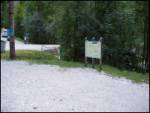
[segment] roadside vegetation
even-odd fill
[[[68,67],[66,68],[76,67],[85,68],[85,67],[84,63],[79,62],[75,62],[69,61],[60,60],[53,55],[49,53],[45,52],[36,51],[28,50],[17,50],[16,52],[16,56],[17,55],[15,60],[19,60],[28,61],[32,63],[45,64],[58,65],[62,67]],[[105,64],[102,65],[102,70],[107,73],[108,73],[108,75],[116,77],[124,77],[128,79],[133,81],[134,82],[140,83],[143,82],[149,83],[149,74],[147,73],[138,73],[134,71],[122,70],[119,69]],[[1,53],[1,60],[10,60],[9,55],[9,51],[4,52],[6,53]],[[95,69],[99,71],[100,71],[99,69],[99,65],[95,65]],[[89,63],[87,67],[92,68],[92,65],[90,64]]]
[[[98,39],[103,36],[102,47],[103,59],[103,63],[110,65],[114,67],[131,71],[132,70],[139,72],[149,72],[149,26],[149,1],[67,1],[69,2],[63,1],[15,1],[14,6],[15,36],[23,39],[24,35],[27,33],[29,37],[29,43],[40,44],[60,44],[61,46],[62,58],[63,60],[79,62],[84,62],[85,38],[92,39],[90,38],[94,37]],[[2,1],[1,9],[2,19],[1,18],[2,27],[6,28],[9,26],[8,15],[8,1]]]

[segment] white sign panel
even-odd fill
[[[85,56],[88,57],[93,58],[97,58],[101,59],[101,41],[95,41],[95,43],[94,43],[91,41],[86,40],[85,43]]]

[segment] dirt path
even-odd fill
[[[11,111],[27,112],[36,111],[45,112],[49,111],[54,112],[61,111],[65,112],[66,111],[75,111],[79,112],[90,111],[99,111],[97,112],[103,111],[103,112],[107,111],[114,112],[120,111],[140,112],[149,111],[149,84],[135,84],[125,79],[118,79],[108,76],[103,72],[100,73],[93,69],[85,68],[61,68],[57,66],[47,65],[38,65],[20,61],[1,61],[1,107],[2,111],[6,111],[13,112]]]

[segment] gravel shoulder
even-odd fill
[[[1,60],[1,111],[6,112],[32,112],[36,111],[45,112],[49,111],[51,112],[55,112],[59,111],[64,112],[70,111],[83,112],[87,111],[88,112],[92,111],[92,112],[96,111],[101,112],[115,112],[119,111],[130,112],[149,112],[149,84],[144,84],[146,83],[140,84],[132,83],[130,80],[113,78],[111,76],[107,76],[105,72],[99,72],[93,69],[85,68],[63,68],[58,66],[52,65],[46,65],[32,64],[27,62],[21,61],[9,61]]]

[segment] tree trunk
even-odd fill
[[[145,64],[144,62],[144,68],[145,66],[147,71],[149,67],[149,1],[145,1],[144,6],[144,17],[145,15],[144,22],[144,41],[143,56]]]
[[[15,59],[16,55],[15,54],[15,44],[14,31],[14,14],[13,16],[14,10],[13,12],[14,8],[14,1],[9,1],[9,24],[10,28],[8,29],[12,30],[10,36],[10,57],[11,59]]]

